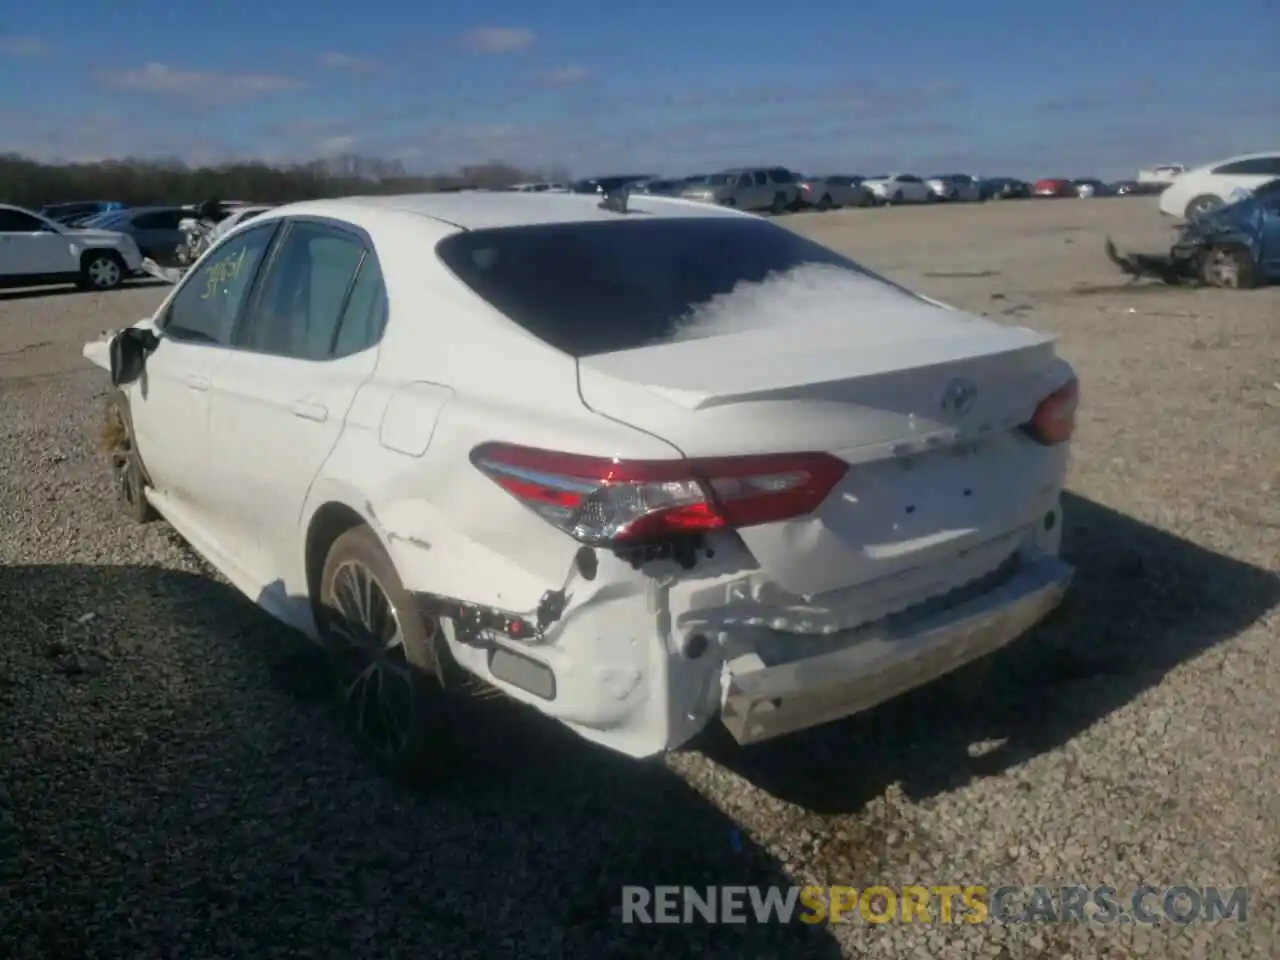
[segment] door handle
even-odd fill
[[[186,384],[190,389],[202,392],[207,391],[210,386],[210,382],[207,378],[197,375],[191,375],[186,378]]]
[[[294,416],[317,422],[325,422],[328,418],[328,411],[324,405],[311,400],[302,399],[294,402],[292,408]]]

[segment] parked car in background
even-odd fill
[[[45,205],[40,210],[40,215],[56,222],[71,225],[74,221],[78,221],[110,211],[124,209],[126,205],[120,202],[112,201],[80,201]]]
[[[1139,170],[1136,182],[1140,184],[1165,187],[1186,171],[1186,167],[1181,164],[1164,164],[1149,168]]]
[[[230,231],[242,223],[252,219],[269,210],[274,209],[273,205],[255,205],[236,208],[232,211],[214,227],[211,236],[215,239]]]
[[[616,175],[578,180],[571,185],[570,191],[579,194],[595,194],[600,195],[609,193],[638,182],[656,179],[654,174],[630,174],[628,175]]]
[[[602,746],[639,759],[680,747],[717,720],[741,743],[756,743],[858,713],[1008,645],[1060,604],[1074,572],[1061,558],[1062,492],[1076,416],[1077,380],[1048,335],[992,321],[922,297],[773,222],[722,208],[633,195],[626,212],[601,210],[597,197],[499,192],[326,200],[280,207],[220,241],[146,321],[85,346],[85,357],[111,372],[119,445],[111,456],[127,516],[142,521],[159,513],[240,592],[327,652],[351,728],[387,772],[449,777],[448,755],[471,735],[448,704],[476,679]]]
[[[928,178],[925,183],[933,193],[936,199],[944,201],[960,201],[975,202],[981,200],[981,182],[978,178],[968,174],[945,174]]]
[[[1091,178],[1082,178],[1074,181],[1077,197],[1082,199],[1114,196],[1115,192],[1106,182]]]
[[[1280,150],[1235,156],[1200,166],[1181,174],[1160,194],[1159,210],[1166,215],[1190,220],[1247,196],[1252,189],[1280,175]]]
[[[795,173],[784,167],[758,167],[754,168],[735,168],[708,176],[703,181],[688,185],[679,192],[681,197],[752,211],[766,210],[778,214],[797,207],[800,201],[800,187]]]
[[[1167,254],[1119,254],[1109,237],[1106,243],[1107,256],[1126,273],[1134,277],[1154,277],[1172,283],[1191,281],[1224,288],[1247,288],[1280,281],[1280,178],[1256,187],[1249,197],[1206,213],[1183,224],[1179,236]]]
[[[862,186],[862,178],[858,176],[837,174],[833,175],[802,177],[798,183],[801,206],[822,210],[852,206],[869,206],[875,202],[873,195]]]
[[[552,181],[547,182],[525,183],[515,184],[507,189],[516,192],[564,192],[569,190],[569,184]]]
[[[868,178],[862,183],[878,201],[888,204],[913,203],[929,202],[936,199],[932,191],[921,178],[912,174],[896,173],[880,178]]]
[[[187,239],[181,227],[182,221],[194,215],[190,209],[181,206],[157,207],[132,208],[104,213],[84,222],[85,227],[112,231],[127,234],[134,239],[143,256],[162,266],[171,266],[178,262],[176,255]]]
[[[980,186],[980,198],[984,200],[1018,199],[1030,197],[1032,193],[1032,185],[1023,180],[1007,177],[992,177],[982,179]]]
[[[636,182],[631,188],[634,192],[646,195],[661,196],[675,196],[684,186],[684,180],[658,178]]]
[[[1033,190],[1033,195],[1037,197],[1048,198],[1077,197],[1075,182],[1066,178],[1041,178],[1034,183]]]
[[[118,231],[70,228],[43,216],[11,205],[0,205],[0,286],[72,283],[89,290],[107,290],[117,287],[140,268],[143,257],[132,237]]]

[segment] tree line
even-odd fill
[[[16,154],[0,155],[0,202],[36,209],[46,204],[75,201],[117,201],[131,206],[197,203],[209,199],[278,203],[352,195],[413,193],[472,188],[502,188],[515,183],[546,179],[566,179],[563,171],[529,171],[498,161],[464,167],[453,173],[414,175],[397,162],[349,155],[282,167],[260,162],[239,162],[196,168],[181,161],[128,158],[88,163],[46,163]]]

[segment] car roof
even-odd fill
[[[563,223],[621,220],[634,214],[620,214],[602,209],[598,196],[547,192],[535,193],[501,192],[464,192],[391,196],[370,196],[300,202],[276,208],[269,213],[281,216],[306,215],[363,221],[380,214],[426,217],[465,230]],[[750,216],[737,211],[690,201],[646,195],[633,195],[628,202],[629,209],[655,217],[677,218]]]

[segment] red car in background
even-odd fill
[[[1074,197],[1078,194],[1073,180],[1057,178],[1044,178],[1036,181],[1033,186],[1033,195],[1039,197]]]

